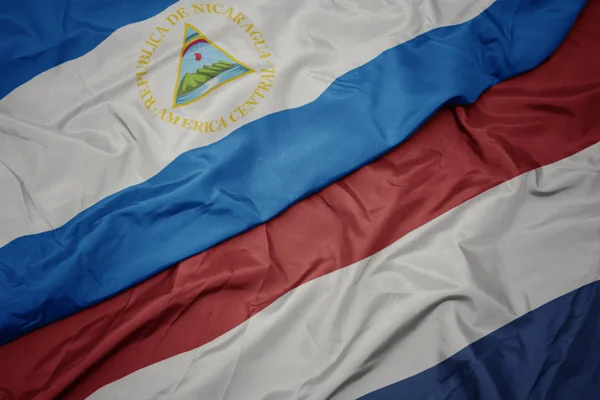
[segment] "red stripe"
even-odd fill
[[[600,56],[597,51],[600,35],[595,23],[600,17],[600,2],[591,2],[566,41],[548,62],[529,74],[498,85],[471,106],[442,110],[409,141],[381,159],[296,205],[274,220],[198,255],[130,290],[97,306],[37,331],[0,348],[0,393],[10,398],[83,398],[102,386],[140,368],[204,344],[236,326],[271,303],[281,295],[303,283],[357,261],[387,246],[410,231],[490,188],[529,170],[557,161],[600,141],[600,117],[596,107],[600,102]]]

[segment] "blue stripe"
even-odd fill
[[[315,101],[302,107],[273,114],[244,126],[217,143],[185,153],[150,180],[117,193],[78,215],[64,226],[53,231],[19,238],[0,249],[0,342],[4,342],[103,300],[165,269],[176,262],[197,253],[274,216],[293,203],[369,162],[403,141],[445,102],[473,102],[484,89],[497,82],[533,67],[547,57],[558,45],[572,25],[585,0],[516,0],[498,2],[474,19],[461,25],[437,29],[385,52],[369,63],[340,77]]]
[[[600,283],[593,283],[559,298],[529,313],[469,346],[438,365],[419,374],[364,396],[363,400],[416,399],[439,400],[470,400],[475,399],[498,400],[554,399],[569,400],[600,399],[600,295]]]
[[[5,0],[0,2],[1,6],[0,17],[0,100],[14,89],[39,74],[65,62],[79,57],[92,50],[116,30],[128,24],[134,23],[154,16],[173,4],[177,0],[145,0],[141,1],[129,0]]]

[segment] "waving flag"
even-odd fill
[[[158,13],[153,16],[122,3],[118,21],[124,25],[96,47],[104,37],[81,36],[58,57],[60,66],[40,63],[24,68],[18,56],[2,67],[11,73],[1,110],[3,184],[0,267],[0,360],[0,394],[7,398],[188,399],[343,398],[466,398],[587,397],[597,392],[596,362],[585,358],[600,328],[593,318],[600,252],[599,129],[596,110],[599,60],[593,49],[600,38],[595,27],[600,7],[590,4],[567,41],[549,63],[520,78],[498,84],[472,107],[455,106],[438,112],[419,133],[386,156],[299,203],[272,220],[145,280],[176,262],[263,221],[405,140],[443,104],[472,102],[487,87],[538,65],[559,45],[582,8],[584,1],[514,1],[441,1],[368,4],[351,1],[238,5],[250,11],[218,4],[179,3],[162,11],[160,2],[145,2]],[[70,317],[17,337],[73,313]],[[129,288],[92,308],[87,307]],[[129,47],[140,36],[142,46]]]
[[[224,4],[164,1],[114,2],[114,10],[105,1],[65,2],[30,5],[29,1],[9,6],[15,23],[7,24],[2,52],[2,98],[0,105],[2,138],[0,180],[3,189],[0,225],[0,341],[5,342],[112,296],[183,259],[273,217],[298,200],[367,163],[402,142],[444,103],[471,102],[491,85],[538,65],[560,44],[586,1],[582,0],[510,1],[475,0],[374,2],[269,0]],[[24,34],[24,30],[43,33],[40,38]]]

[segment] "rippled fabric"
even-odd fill
[[[171,81],[177,73],[177,50],[181,45],[176,25],[152,54],[149,68],[138,65],[141,45],[157,24],[185,3],[175,5],[149,20],[125,26],[83,57],[55,68],[23,85],[0,102],[0,123],[3,145],[0,149],[0,181],[4,189],[0,213],[0,247],[19,237],[56,229],[108,196],[151,178],[184,152],[220,141],[240,125],[283,110],[297,108],[313,101],[327,89],[335,79],[374,59],[383,52],[436,28],[464,23],[481,13],[494,0],[453,0],[451,6],[444,0],[428,0],[420,7],[414,7],[411,0],[386,5],[351,0],[342,5],[323,0],[300,3],[293,0],[260,0],[251,4],[237,5],[260,29],[250,32],[263,37],[272,55],[268,61],[275,64],[273,82],[264,82],[254,73],[213,96],[175,113],[189,118],[205,120],[225,115],[228,126],[215,132],[193,132],[153,116],[140,99],[140,92],[150,88],[155,107],[165,106],[164,90],[170,93],[166,102],[171,103]],[[306,112],[289,118],[276,127],[292,138],[280,146],[277,140],[256,140],[266,134],[255,135],[255,128],[234,145],[220,146],[220,151],[199,154],[154,183],[150,190],[157,197],[162,194],[159,204],[169,203],[169,207],[161,212],[162,220],[195,205],[206,212],[222,196],[223,202],[240,203],[234,213],[255,211],[248,191],[208,183],[200,190],[206,203],[200,204],[184,190],[185,196],[176,189],[208,180],[212,168],[236,159],[235,167],[225,168],[214,180],[219,183],[230,175],[252,188],[257,182],[243,180],[261,174],[261,181],[282,180],[280,166],[250,174],[255,168],[254,159],[268,160],[264,153],[275,145],[279,160],[294,159],[309,144],[316,148],[319,142],[301,134],[294,142],[293,132],[309,128],[302,117]],[[225,16],[206,13],[189,17],[186,21],[197,24],[212,35],[220,32],[219,43],[228,45],[255,70],[266,68],[252,49],[249,35]],[[234,125],[226,113],[240,105],[241,98],[252,92],[257,82],[271,85],[258,107]],[[341,82],[336,92],[339,108],[350,95],[368,102],[362,91],[373,94],[373,89],[383,82],[375,80],[364,89],[365,77],[363,73]],[[138,207],[122,205],[116,208],[136,219],[147,220],[154,216],[152,206],[146,216]],[[112,207],[94,211],[113,223],[114,202]],[[420,52],[414,52],[404,73],[411,73],[410,66],[420,58]],[[146,73],[141,81],[149,83],[138,89],[135,73]],[[383,78],[382,71],[371,68],[366,74]],[[280,23],[289,20],[293,29],[280,30]],[[140,198],[154,198],[143,191],[133,191]],[[388,64],[399,75],[398,60]],[[343,36],[336,33],[360,27]],[[384,95],[373,100],[383,103]],[[317,132],[328,132],[323,126]],[[268,6],[268,15],[261,11]]]
[[[94,48],[118,28],[153,16],[175,2],[175,0],[146,0],[142,3],[130,0],[56,0],[48,1],[22,0],[11,2],[3,2],[0,17],[0,78],[0,99],[22,84],[39,74],[58,65],[83,55]]]
[[[141,368],[205,344],[234,328],[287,292],[301,284],[356,262],[382,249],[416,228],[486,190],[531,169],[557,161],[600,141],[600,122],[595,104],[600,104],[600,58],[594,50],[600,41],[596,23],[600,16],[600,3],[591,2],[564,43],[549,61],[531,72],[493,87],[473,105],[442,110],[410,140],[387,155],[350,176],[299,203],[277,218],[195,257],[103,303],[0,347],[0,359],[12,361],[0,364],[0,392],[9,398],[82,398],[109,383]]]
[[[78,214],[66,224],[46,232],[19,237],[0,249],[0,304],[0,343],[4,343],[37,328],[97,303],[152,276],[184,258],[197,253],[269,219],[299,200],[374,159],[406,139],[441,106],[448,101],[471,102],[494,83],[535,67],[560,45],[586,0],[549,0],[498,1],[468,22],[432,30],[382,53],[371,61],[339,77],[314,102],[252,121],[216,143],[184,153],[150,179],[109,196]],[[35,123],[32,130],[9,129],[10,150],[3,151],[4,178],[16,188],[5,197],[16,199],[15,211],[28,204],[47,221],[39,196],[56,197],[61,190],[42,190],[60,176],[61,189],[68,193],[68,174],[57,173],[49,180],[41,179],[37,168],[29,169],[29,162],[63,154],[62,150],[53,152],[42,146],[33,146],[34,157],[15,157],[16,150],[30,149],[25,133],[38,133]],[[81,164],[69,163],[69,170],[77,170],[76,184],[87,169]],[[73,185],[79,190],[106,180],[86,177],[84,185]],[[31,182],[38,182],[42,189],[38,197],[31,195]],[[16,121],[12,126],[18,128],[23,121],[12,113],[4,124]],[[60,171],[65,162],[48,162],[48,168]],[[123,131],[124,113],[112,118]],[[554,29],[540,33],[547,24],[552,24]],[[27,184],[21,184],[24,176],[32,178]]]
[[[510,399],[516,400],[535,399],[562,400],[567,399],[596,400],[600,391],[600,360],[595,356],[600,350],[600,319],[598,315],[600,308],[600,283],[595,282],[555,300],[529,313],[459,352],[440,364],[424,372],[360,398],[365,400],[416,399],[470,400],[475,399],[497,400]],[[600,270],[600,261],[595,270],[597,279]],[[568,269],[567,263],[563,266]]]
[[[239,326],[205,345],[141,369],[100,389],[91,396],[92,400],[169,398],[175,400],[206,397],[224,400],[247,399],[353,399],[437,364],[464,347],[541,305],[597,279],[600,274],[600,206],[600,142],[572,156],[502,183],[416,229],[371,257],[309,282],[289,292]],[[447,381],[435,379],[439,374],[454,374],[455,366],[437,370],[421,381],[417,389],[392,398],[425,398],[432,393],[444,397]],[[531,383],[531,372],[544,368],[545,355],[533,350],[533,354],[519,354],[532,365],[523,362],[523,373],[512,377],[515,386],[506,390],[519,394]],[[520,342],[504,343],[498,350],[510,357]],[[510,376],[510,367],[491,363],[503,372],[494,377]],[[496,343],[492,339],[492,345],[475,351],[486,354]],[[541,336],[539,346],[550,339]],[[478,384],[485,387],[483,373]],[[541,346],[550,356],[552,349]],[[551,339],[553,324],[548,327]]]

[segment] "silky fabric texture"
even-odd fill
[[[252,399],[343,400],[356,398],[434,366],[476,340],[552,300],[597,279],[600,274],[600,206],[600,142],[569,157],[514,178],[479,195],[418,228],[372,256],[307,283],[280,297],[272,304],[242,324],[206,345],[144,368],[102,388],[91,396],[90,400],[162,399],[183,400],[201,398],[225,400]],[[462,365],[458,362],[428,375],[415,390],[407,390],[401,398],[427,398],[430,394],[444,396],[448,386],[445,381],[436,379],[439,373],[452,374]],[[535,375],[521,371],[521,365],[505,369],[497,362],[491,364],[510,377],[515,369],[521,372],[512,376],[514,391],[518,393],[535,382]],[[546,357],[537,350],[521,356],[530,370],[544,370]],[[495,347],[500,359],[513,356],[515,345],[507,342]],[[474,356],[473,365],[483,361]]]
[[[460,400],[482,399],[497,400],[509,399],[514,400],[536,399],[553,400],[575,399],[582,400],[596,400],[600,391],[600,380],[598,376],[600,361],[595,356],[600,350],[600,320],[597,315],[600,308],[600,283],[595,282],[559,298],[529,313],[477,342],[438,365],[422,373],[364,396],[363,400],[381,400],[409,398]],[[440,389],[432,390],[432,381],[440,384]]]
[[[84,55],[94,49],[117,30],[127,25],[142,21],[152,17],[171,6],[183,5],[192,3],[172,0],[147,0],[141,5],[134,1],[110,0],[53,0],[52,3],[27,0],[16,2],[5,2],[0,19],[0,93],[0,100],[20,85],[56,66]],[[455,0],[428,0],[419,4],[422,9],[430,9],[438,16],[442,8],[455,7],[459,12],[461,8]],[[361,11],[361,4],[357,2],[345,1],[338,6]],[[374,0],[373,9],[387,6],[394,11],[394,3],[380,1],[378,5]],[[232,0],[227,5],[237,5],[245,3]],[[284,23],[288,28],[293,18],[289,18]],[[365,8],[366,13],[370,13],[369,9]],[[493,0],[487,1],[488,6]],[[318,4],[310,1],[311,5]]]
[[[173,0],[145,0],[142,5],[134,1],[113,0],[93,1],[54,0],[50,2],[24,0],[15,2],[9,1],[2,2],[3,11],[0,15],[0,76],[0,99],[22,84],[39,74],[58,65],[83,55],[94,48],[118,28],[150,17],[176,2]]]
[[[99,302],[154,275],[179,261],[275,216],[293,203],[371,161],[404,140],[446,101],[472,102],[492,84],[534,67],[560,45],[586,0],[540,2],[529,0],[496,2],[475,18],[463,24],[436,29],[385,52],[372,61],[340,77],[315,101],[304,106],[267,116],[244,126],[217,143],[185,153],[152,178],[104,199],[58,229],[17,239],[0,249],[0,270],[6,278],[0,285],[0,342],[5,342]],[[540,30],[551,22],[555,28],[541,35]],[[510,39],[509,31],[515,32],[520,40]]]
[[[288,291],[303,283],[360,260],[382,249],[412,230],[474,196],[521,173],[564,158],[599,141],[598,118],[594,104],[600,103],[599,78],[600,58],[594,50],[600,38],[594,23],[600,18],[600,3],[590,2],[565,42],[548,62],[526,75],[500,84],[486,92],[475,105],[442,110],[410,140],[379,160],[294,206],[278,218],[196,256],[138,286],[94,307],[0,347],[0,358],[13,360],[10,366],[0,362],[0,387],[7,398],[82,398],[104,385],[138,369],[209,342],[238,325]],[[25,348],[29,357],[22,357]]]
[[[0,247],[21,236],[53,230],[106,197],[153,177],[182,153],[221,140],[241,124],[231,124],[216,132],[193,132],[153,116],[140,100],[140,93],[149,87],[153,96],[144,98],[165,106],[162,92],[166,90],[170,101],[172,74],[176,73],[180,43],[176,25],[151,54],[148,67],[140,63],[140,45],[155,25],[187,3],[183,2],[174,5],[153,18],[121,28],[95,49],[79,59],[57,67],[21,86],[0,102],[1,148],[0,183],[4,188],[0,213]],[[268,61],[277,65],[274,69],[262,64],[253,46],[240,46],[251,44],[246,32],[226,17],[212,14],[193,16],[185,20],[217,35],[219,43],[232,51],[256,70],[269,69],[273,82],[264,81],[264,87],[271,86],[255,108],[241,120],[242,125],[283,110],[297,108],[313,102],[339,77],[353,70],[354,79],[346,80],[337,91],[340,108],[353,89],[370,91],[370,83],[355,68],[371,61],[383,52],[438,27],[461,24],[480,14],[494,0],[456,0],[449,9],[447,0],[427,0],[417,9],[410,0],[381,9],[377,4],[352,1],[341,6],[322,0],[299,3],[293,0],[259,0],[242,8],[260,29],[253,33],[262,35],[272,54]],[[214,166],[223,157],[259,156],[251,145],[268,148],[274,144],[255,140],[241,149],[221,148],[207,159],[200,156],[187,163],[193,170],[173,170],[167,182],[170,191],[164,189],[164,180],[154,180],[153,196],[163,195],[156,203],[170,205],[169,209],[186,210],[178,204],[195,198],[188,193],[184,200],[176,201],[180,187],[197,182],[190,177]],[[239,106],[240,98],[250,94],[261,80],[256,73],[223,87],[195,108],[177,108],[180,117],[209,119]],[[211,189],[230,175],[244,175],[239,170],[252,169],[254,163],[243,169],[236,163],[219,174],[221,179],[206,183]],[[149,220],[155,213],[140,214],[141,208],[133,205],[121,211],[133,219]],[[279,129],[291,125],[306,128],[295,112]],[[406,73],[411,73],[410,67],[422,58],[421,52],[413,52]],[[114,222],[115,216],[106,210],[103,221]],[[87,230],[71,232],[79,242]],[[136,75],[149,84],[138,88]],[[283,145],[279,155],[285,159],[289,150]],[[118,229],[125,233],[131,224],[126,224]],[[352,34],[336,35],[355,27]],[[170,215],[164,210],[161,217],[167,221]],[[281,23],[291,21],[283,33]],[[247,137],[255,138],[255,132],[246,132]],[[249,195],[242,192],[240,202]],[[269,14],[261,12],[268,5]],[[303,147],[293,147],[296,154]],[[103,209],[93,213],[103,215]]]

